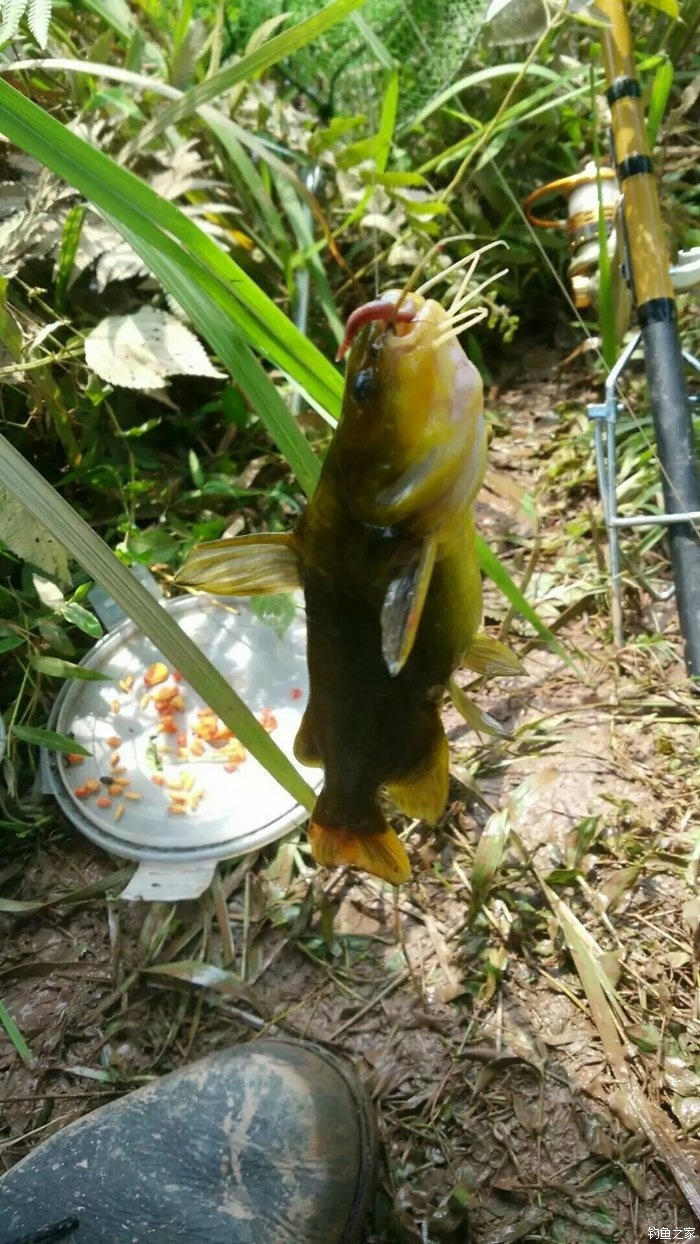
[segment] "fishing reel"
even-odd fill
[[[536,228],[566,230],[568,237],[571,256],[568,269],[568,275],[575,307],[581,310],[597,306],[598,301],[600,256],[598,232],[599,208],[601,204],[606,227],[608,255],[612,264],[622,265],[621,259],[623,252],[621,233],[622,223],[619,209],[622,197],[614,169],[606,167],[599,168],[590,160],[578,174],[556,180],[535,189],[525,200],[523,205],[527,219]],[[552,195],[564,195],[567,199],[568,214],[566,219],[545,219],[534,214],[532,208],[543,199]]]

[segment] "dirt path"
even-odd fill
[[[416,825],[407,835],[417,876],[396,898],[369,879],[313,872],[301,838],[221,869],[235,956],[229,968],[247,979],[244,990],[201,988],[195,967],[181,968],[179,980],[142,970],[175,963],[227,962],[215,904],[125,905],[113,897],[124,884],[116,863],[78,837],[60,821],[38,841],[8,841],[0,865],[3,894],[13,900],[50,902],[41,909],[0,916],[7,948],[3,999],[37,1060],[29,1066],[0,1035],[3,1112],[0,1155],[6,1168],[48,1134],[110,1097],[213,1049],[272,1029],[329,1041],[354,1059],[376,1099],[388,1156],[373,1241],[555,1241],[561,1244],[700,1238],[700,1227],[656,1147],[665,1126],[700,1180],[700,1004],[693,944],[700,922],[696,893],[700,707],[683,682],[672,610],[630,595],[631,627],[642,635],[617,654],[610,645],[604,580],[584,515],[595,502],[586,447],[573,450],[578,420],[555,409],[553,391],[541,384],[495,397],[500,418],[490,456],[495,470],[480,506],[480,527],[517,574],[530,573],[530,589],[550,620],[566,612],[558,635],[578,664],[576,670],[540,646],[525,653],[526,676],[498,681],[476,692],[478,701],[510,731],[510,738],[479,742],[450,708],[446,714],[454,761],[453,800],[437,833]],[[563,925],[553,914],[549,892],[579,918],[601,951],[596,972],[616,985],[627,1088],[609,1065],[609,1041],[595,1023]],[[478,843],[491,812],[509,802],[510,839],[492,857]],[[560,455],[577,453],[578,497],[561,485]],[[658,1127],[641,1131],[631,1098],[638,1083]],[[509,642],[522,653],[529,637],[514,622]],[[481,884],[485,901],[472,920],[469,909]],[[486,614],[502,617],[502,606],[488,597]],[[650,624],[660,630],[653,643],[642,637]],[[537,513],[538,556],[531,558]]]

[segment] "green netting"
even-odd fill
[[[366,114],[368,105],[382,91],[384,83],[378,68],[380,61],[376,45],[373,49],[371,35],[378,39],[398,67],[400,76],[399,119],[404,124],[458,75],[481,26],[487,0],[367,0],[358,13],[370,31],[369,39],[351,17],[330,30],[328,34],[284,63],[291,80],[310,93],[328,116]],[[237,34],[244,43],[261,23],[280,12],[287,12],[295,22],[318,11],[319,5],[312,0],[244,0],[238,13]]]

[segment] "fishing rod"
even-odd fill
[[[661,217],[658,192],[647,136],[639,82],[635,75],[632,38],[624,0],[596,0],[609,24],[600,31],[612,124],[613,148],[617,177],[623,196],[622,207],[630,281],[637,309],[639,327],[644,350],[649,396],[661,469],[665,511],[676,592],[676,600],[688,674],[700,678],[700,540],[697,517],[700,512],[700,480],[696,458],[689,397],[685,381],[684,358],[678,330],[677,311]]]

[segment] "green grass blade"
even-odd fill
[[[417,127],[461,93],[477,86],[483,86],[499,78],[538,77],[545,78],[554,83],[561,83],[563,76],[545,66],[538,64],[526,65],[523,61],[490,67],[473,72],[451,84],[428,101],[423,107],[409,122],[399,129],[400,132]]]
[[[311,811],[315,802],[313,791],[218,671],[163,608],[129,572],[90,527],[5,438],[0,436],[0,483],[43,523],[87,571],[129,615],[194,689],[236,735],[250,752],[297,801]]]
[[[377,63],[383,68],[390,71],[397,67],[397,63],[371,25],[367,22],[362,13],[357,11],[352,14],[352,21],[362,36]]]
[[[175,125],[206,103],[224,94],[237,85],[257,78],[262,72],[290,56],[345,18],[363,4],[365,0],[332,0],[332,2],[286,31],[274,37],[239,59],[235,64],[225,67],[186,93],[182,99],[166,108],[157,119],[143,130],[137,141],[140,147],[170,126]]]
[[[670,60],[664,59],[654,75],[647,111],[646,121],[648,138],[650,149],[653,150],[657,139],[658,133],[666,108],[674,79],[674,67]]]
[[[524,596],[504,566],[482,537],[477,534],[477,551],[480,569],[489,577],[515,608],[533,627],[546,644],[570,666],[574,664],[566,650],[542,621],[536,612]]]
[[[277,264],[283,267],[285,258],[291,248],[281,217],[255,164],[244,148],[245,132],[231,120],[212,109],[204,109],[201,115],[225,151],[232,168],[238,176],[241,195],[262,218],[269,234],[266,240],[269,257]]]
[[[0,1023],[4,1027],[8,1037],[20,1058],[29,1066],[35,1066],[37,1059],[30,1049],[26,1041],[12,1017],[2,1002],[0,1002]]]

